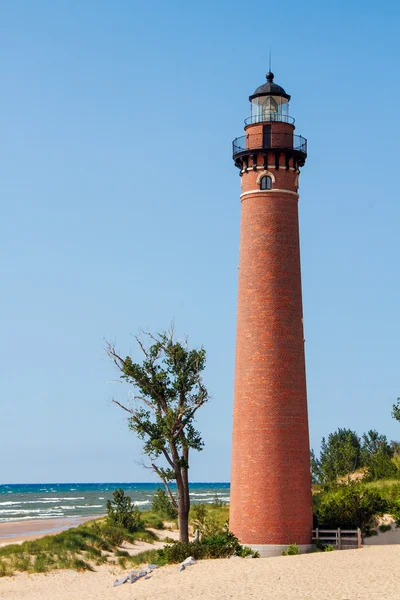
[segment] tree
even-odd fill
[[[311,450],[310,454],[311,474],[312,480],[312,484],[317,484],[321,483],[322,478],[321,467],[320,461],[316,458],[314,450]]]
[[[107,513],[108,511],[107,520],[110,525],[124,528],[131,533],[135,532],[143,526],[139,509],[132,503],[132,497],[125,495],[124,489],[120,488],[113,491],[113,501],[107,500]]]
[[[361,466],[361,446],[359,437],[355,432],[349,429],[340,428],[336,431],[328,436],[328,442],[322,437],[320,458],[316,459],[312,450],[311,458],[313,479],[317,482],[326,485],[338,483],[338,478],[349,475]]]
[[[397,469],[392,460],[394,453],[394,448],[389,444],[385,435],[381,435],[375,430],[370,430],[362,436],[361,456],[363,465],[367,467],[368,471],[367,476],[367,480],[376,480],[393,477],[397,475]]]
[[[400,421],[400,398],[398,398],[396,404],[395,403],[392,407],[392,417],[396,419],[398,421]]]
[[[149,457],[151,467],[162,481],[173,506],[178,512],[178,523],[181,542],[188,542],[188,527],[190,503],[188,474],[190,449],[201,451],[204,445],[200,433],[194,428],[194,419],[196,411],[209,400],[209,394],[203,382],[202,375],[206,362],[206,353],[203,347],[199,349],[189,349],[187,339],[183,342],[175,341],[173,329],[158,334],[144,333],[148,346],[139,335],[135,338],[144,358],[141,364],[134,362],[130,356],[123,358],[119,355],[112,344],[107,343],[106,351],[121,373],[121,379],[133,385],[135,390],[132,401],[129,405],[125,405],[116,400],[112,401],[129,414],[128,423],[130,428],[143,442],[143,451]],[[173,494],[170,485],[172,481],[176,481],[177,499]]]
[[[375,430],[370,430],[362,435],[362,444],[361,451],[362,459],[363,463],[367,465],[372,455],[380,453],[391,457],[393,456],[393,450],[387,440],[386,436],[380,434]]]

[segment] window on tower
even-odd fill
[[[260,181],[260,189],[263,190],[270,190],[272,187],[272,180],[270,176],[263,176]]]

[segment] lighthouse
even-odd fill
[[[233,432],[230,515],[230,528],[240,541],[258,551],[262,557],[278,554],[291,543],[297,543],[302,551],[306,551],[312,543],[312,505],[301,281],[298,211],[300,169],[304,166],[307,155],[307,139],[295,133],[294,120],[289,113],[290,94],[274,82],[274,73],[268,72],[265,82],[250,96],[251,114],[245,121],[244,135],[233,141],[233,160],[240,173],[241,187],[241,213]]]

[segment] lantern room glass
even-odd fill
[[[280,96],[267,95],[265,96],[261,96],[254,98],[251,102],[251,120],[254,124],[256,122],[275,121],[288,122],[289,112],[289,103],[286,97]]]

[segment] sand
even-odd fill
[[[271,600],[349,600],[380,599],[397,600],[400,596],[400,546],[394,545],[307,555],[258,559],[216,560],[202,561],[178,574],[176,566],[163,567],[154,572],[151,579],[112,588],[113,580],[125,572],[109,566],[99,567],[96,572],[77,573],[73,571],[60,571],[45,575],[39,574],[33,575],[19,574],[11,578],[0,578],[0,600],[123,600],[128,598],[138,600]]]
[[[19,543],[26,540],[33,540],[53,533],[57,533],[64,530],[75,527],[81,524],[98,517],[93,516],[67,518],[18,521],[14,522],[0,523],[0,547],[8,544]]]

